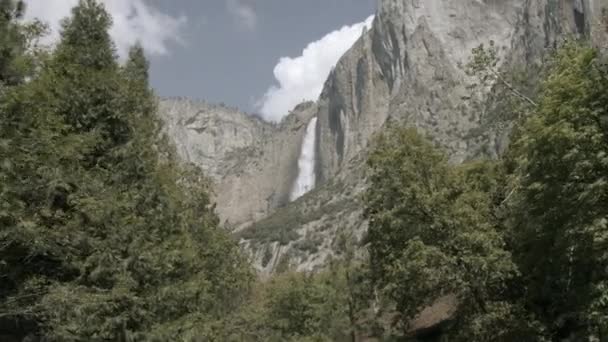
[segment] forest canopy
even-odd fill
[[[285,266],[268,279],[258,279],[235,239],[220,224],[212,202],[211,183],[197,167],[181,162],[164,134],[156,114],[157,101],[149,83],[149,64],[140,45],[133,46],[125,62],[119,62],[109,31],[112,19],[98,0],[80,0],[62,27],[60,40],[52,51],[35,44],[45,32],[45,25],[20,21],[26,8],[21,1],[0,0],[0,341],[292,341],[608,341],[608,59],[585,42],[568,41],[551,54],[535,92],[518,91],[516,99],[525,105],[504,106],[502,116],[514,119],[510,148],[498,160],[471,160],[457,165],[424,133],[406,125],[391,124],[371,141],[366,166],[367,187],[360,203],[370,229],[362,240],[347,232],[335,238],[338,248],[325,268],[315,273],[297,273]],[[429,308],[441,311],[440,315],[425,315]]]

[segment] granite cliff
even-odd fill
[[[420,129],[446,150],[455,163],[482,156],[491,158],[500,155],[507,146],[511,120],[497,116],[491,86],[472,93],[468,86],[474,82],[463,69],[475,47],[493,42],[500,58],[499,68],[533,71],[550,51],[564,38],[584,36],[603,49],[608,41],[606,23],[608,0],[381,0],[374,23],[342,58],[328,78],[318,102],[301,104],[279,124],[270,124],[232,109],[179,99],[161,100],[159,113],[166,124],[166,131],[183,159],[201,166],[214,181],[218,212],[237,232],[245,249],[250,250],[256,268],[265,273],[289,264],[301,270],[309,270],[324,264],[339,248],[341,232],[360,238],[367,226],[360,216],[359,194],[363,188],[365,152],[371,137],[390,121],[404,122]],[[316,117],[315,189],[292,203],[289,199],[297,174],[299,155],[307,124]]]
[[[280,124],[267,123],[255,117],[222,105],[213,105],[200,101],[194,101],[182,98],[161,99],[159,106],[159,112],[164,123],[165,131],[176,147],[178,155],[184,160],[199,165],[215,184],[214,191],[219,215],[228,226],[238,230],[269,215],[273,210],[288,203],[291,190],[296,177],[300,145],[308,122],[317,109],[313,103],[306,103],[298,106],[290,116]]]

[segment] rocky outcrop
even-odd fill
[[[338,250],[336,236],[346,232],[355,237],[361,237],[367,226],[360,216],[359,195],[363,189],[365,151],[372,136],[391,120],[417,127],[445,149],[455,163],[480,156],[497,157],[507,147],[510,119],[495,115],[496,101],[491,98],[492,86],[473,91],[469,86],[474,82],[463,69],[474,47],[493,42],[500,58],[499,67],[533,70],[560,41],[569,36],[586,36],[599,47],[606,47],[607,35],[608,0],[381,0],[374,24],[339,61],[327,80],[317,103],[300,106],[279,125],[271,125],[232,110],[180,100],[169,100],[161,102],[161,113],[168,126],[167,131],[176,143],[181,156],[202,166],[217,183],[218,211],[223,218],[245,229],[241,234],[244,246],[249,250],[258,269],[269,273],[281,263],[289,263],[301,270],[309,270],[324,264]],[[306,124],[312,116],[317,116],[317,189],[292,203],[288,203],[288,194],[293,185],[298,156]]]
[[[411,124],[427,132],[459,160],[463,160],[469,148],[462,137],[469,131],[478,126],[480,113],[470,109],[468,101],[463,99],[472,93],[466,87],[473,82],[466,75],[462,66],[468,62],[472,49],[483,43],[494,41],[503,57],[509,50],[516,30],[517,15],[522,11],[523,1],[499,1],[485,2],[473,0],[457,1],[428,0],[424,1],[382,1],[374,26],[338,64],[328,82],[319,102],[320,118],[322,125],[320,171],[323,179],[328,179],[341,170],[342,165],[365,149],[370,137],[390,118]]]
[[[410,325],[408,333],[413,336],[422,337],[435,333],[453,319],[458,308],[458,298],[454,295],[448,295],[437,299],[434,303],[420,311],[410,323]]]
[[[228,226],[237,230],[267,216],[277,208],[286,205],[297,173],[297,163],[301,142],[308,122],[315,112],[315,105],[311,103],[300,105],[288,119],[277,125],[264,122],[257,118],[234,109],[181,98],[160,99],[159,110],[165,132],[174,144],[180,157],[201,167],[214,183],[214,192],[219,216]]]
[[[569,36],[587,35],[598,45],[607,41],[604,17],[607,0],[468,0],[456,1],[434,0],[385,0],[380,2],[379,12],[371,30],[365,34],[341,60],[329,78],[319,101],[320,141],[320,179],[329,179],[341,171],[343,165],[364,150],[371,135],[391,119],[413,125],[425,132],[448,151],[454,161],[459,162],[476,155],[481,148],[498,154],[504,147],[505,140],[491,136],[487,132],[477,133],[487,118],[479,104],[483,102],[483,94],[473,94],[469,86],[476,81],[465,74],[464,68],[471,56],[472,48],[493,42],[497,49],[501,65],[525,68],[542,63],[547,51],[555,47],[559,40]]]

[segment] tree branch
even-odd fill
[[[510,83],[498,72],[497,71],[490,68],[490,72],[512,92],[516,96],[532,105],[534,107],[538,107],[538,104],[530,98],[522,93],[518,90]]]

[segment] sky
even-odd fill
[[[255,113],[270,121],[279,121],[296,105],[304,100],[316,100],[328,74],[339,58],[360,36],[364,26],[370,26],[378,0],[101,0],[113,17],[115,22],[110,32],[115,41],[118,54],[123,58],[130,46],[138,41],[144,46],[151,63],[151,84],[159,96],[180,96],[233,106],[250,113]],[[67,16],[78,0],[26,0],[28,7],[27,19],[38,18],[48,23],[52,32],[44,41],[51,45],[57,40],[61,18]]]

